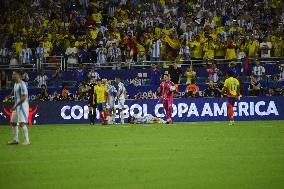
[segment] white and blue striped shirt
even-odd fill
[[[47,86],[47,82],[48,78],[46,75],[41,76],[43,75],[38,75],[35,79],[38,83],[38,88],[41,88],[42,84],[43,85]]]
[[[21,60],[23,65],[24,64],[29,64],[31,63],[32,53],[31,49],[29,48],[26,48],[22,49],[22,50],[20,54]]]
[[[43,58],[45,53],[47,53],[47,48],[45,47],[37,47],[36,49],[36,53],[35,53],[37,57],[42,58]]]
[[[195,32],[189,31],[191,32],[184,32],[183,35],[183,40],[187,41],[185,42],[190,42],[191,40],[191,38],[194,33]]]
[[[152,50],[151,54],[153,58],[159,58],[161,54],[161,51],[162,43],[160,39],[158,40],[153,42],[152,46]]]
[[[254,66],[252,72],[256,77],[257,82],[258,81],[262,79],[261,78],[265,72],[265,68],[262,66]]]
[[[15,83],[14,86],[13,92],[15,100],[15,104],[16,104],[20,101],[21,97],[25,95],[26,97],[25,101],[21,104],[21,106],[24,105],[28,105],[28,91],[26,85],[24,81],[20,80],[20,81]]]
[[[107,59],[107,49],[102,47],[103,48],[98,48],[96,49],[97,59],[97,63],[105,63]]]
[[[123,83],[121,81],[118,85],[118,93],[117,91],[118,95],[118,99],[121,100],[125,100],[126,98],[126,89]]]

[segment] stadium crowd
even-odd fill
[[[249,89],[250,95],[259,95],[264,87],[268,95],[282,94],[283,88],[278,84],[279,79],[283,79],[283,65],[278,76],[273,77],[274,86],[263,86],[262,78],[266,74],[263,66],[259,64],[258,58],[283,57],[284,53],[283,25],[284,21],[283,4],[280,0],[189,0],[110,0],[106,1],[94,0],[21,0],[17,3],[6,0],[2,0],[0,4],[1,15],[0,20],[0,65],[23,66],[45,61],[54,62],[53,56],[64,56],[68,64],[80,67],[74,71],[74,78],[78,93],[84,91],[87,79],[100,78],[95,69],[88,72],[81,63],[94,63],[94,65],[110,65],[115,69],[120,69],[122,65],[130,69],[132,65],[144,61],[172,61],[176,62],[168,70],[172,80],[176,84],[182,84],[181,78],[185,76],[187,85],[184,96],[188,97],[211,96],[219,96],[222,83],[222,79],[225,75],[219,67],[220,62],[215,59],[224,59],[228,61],[228,69],[233,70],[236,78],[242,75],[241,68],[235,64],[234,60],[254,59],[255,65],[251,72]],[[199,60],[208,63],[206,70],[208,74],[208,87],[201,92],[196,81],[198,76],[194,69],[196,65],[190,66],[184,74],[177,64],[183,60],[185,64],[190,60]],[[39,99],[45,99],[48,78],[43,71],[35,79],[38,87],[43,89],[39,94]],[[150,81],[150,85],[158,85],[162,74],[157,65],[153,64]],[[51,78],[56,85],[60,85],[61,72],[58,67]],[[134,97],[138,99],[153,98],[153,90],[146,96],[139,93]],[[73,95],[63,97],[63,91],[61,95],[55,93],[53,99],[74,99]],[[5,83],[6,78],[4,70],[1,74],[1,83]],[[133,86],[141,86],[141,82],[137,79]],[[67,86],[63,85],[62,89],[68,94]],[[28,80],[28,73],[24,73],[24,79]],[[82,99],[81,95],[76,95],[75,99]]]
[[[1,62],[12,65],[32,63],[33,58],[41,59],[51,56],[67,56],[67,63],[74,64],[81,62],[94,62],[104,64],[108,62],[134,62],[148,60],[178,60],[201,59],[211,60],[215,58],[224,58],[228,60],[241,59],[245,57],[254,57],[258,55],[265,58],[270,57],[282,57],[284,52],[283,31],[283,23],[284,19],[283,6],[280,0],[253,0],[249,1],[237,0],[160,0],[156,1],[150,0],[113,0],[109,1],[89,0],[21,0],[17,3],[5,0],[1,2],[0,35],[1,51],[0,49]],[[113,66],[119,68],[119,64]]]

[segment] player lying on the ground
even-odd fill
[[[166,123],[165,121],[160,118],[155,117],[149,114],[148,115],[142,116],[134,115],[136,116],[130,117],[129,116],[128,123],[133,124],[147,124],[162,123]]]

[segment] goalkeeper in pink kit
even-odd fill
[[[164,80],[160,85],[159,89],[158,90],[158,94],[163,100],[163,106],[165,110],[166,114],[166,123],[168,124],[172,123],[172,110],[173,98],[173,94],[175,90],[175,86],[173,82],[170,81],[170,79],[169,75],[164,75],[163,80]]]

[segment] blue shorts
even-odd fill
[[[227,97],[227,101],[230,105],[234,106],[234,105],[237,100],[237,98],[235,97]]]
[[[106,105],[106,103],[104,101],[103,103],[99,103],[97,104],[97,108],[99,111],[103,111]]]

